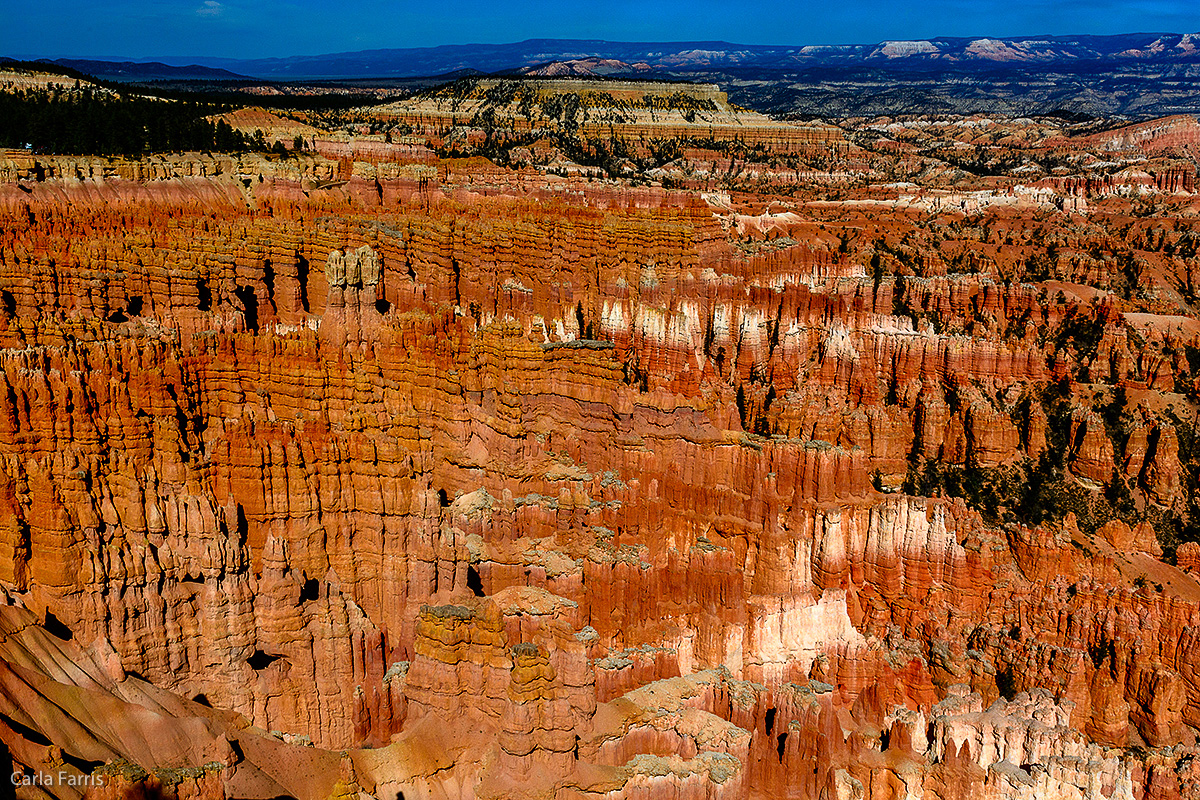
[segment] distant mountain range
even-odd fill
[[[1104,36],[936,37],[929,39],[841,45],[747,45],[724,42],[612,42],[597,40],[536,39],[506,44],[469,44],[249,60],[199,57],[161,57],[120,62],[61,59],[55,63],[115,81],[287,81],[328,80],[360,84],[375,80],[403,81],[426,76],[455,77],[484,74],[629,77],[703,81],[721,84],[735,103],[777,115],[850,116],[907,113],[995,113],[1022,115],[1061,111],[1094,115],[1148,116],[1200,112],[1200,33],[1136,33]]]
[[[228,70],[193,64],[181,65],[170,65],[155,61],[148,62],[126,61],[121,62],[83,59],[57,59],[49,63],[69,68],[104,80],[137,82],[146,81],[210,80],[246,80],[249,76],[232,72]]]
[[[422,48],[386,49],[269,59],[234,59],[199,57],[155,57],[159,73],[164,67],[213,68],[239,75],[278,80],[315,79],[348,79],[429,76],[467,69],[488,73],[520,70],[556,62],[597,59],[643,65],[656,71],[744,68],[792,70],[816,67],[883,67],[899,69],[979,68],[988,69],[1001,65],[1168,64],[1200,62],[1200,33],[1138,33],[1102,36],[940,37],[924,40],[887,41],[871,44],[819,45],[746,45],[718,41],[698,42],[613,42],[598,40],[533,39],[517,43],[448,45]],[[119,66],[130,70],[129,63],[145,63],[151,59],[133,59]],[[72,66],[85,62],[63,59]]]

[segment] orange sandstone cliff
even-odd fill
[[[566,180],[463,160],[429,166],[355,160],[354,149],[340,161],[190,156],[131,162],[46,159],[37,172],[12,160],[0,193],[0,730],[13,770],[102,777],[100,788],[20,789],[31,797],[332,798],[1185,798],[1200,792],[1200,587],[1191,532],[1198,323],[1188,312],[1189,233],[1113,199],[1095,201],[1085,218],[1036,200],[971,214],[912,210],[913,197],[760,197]]]

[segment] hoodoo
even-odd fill
[[[782,122],[737,106],[712,85],[602,80],[596,77],[467,79],[361,107],[194,111],[200,145],[112,155],[49,148],[0,151],[0,736],[20,797],[305,800],[924,798],[1171,800],[1200,796],[1200,504],[1198,256],[1191,117],[1099,129],[1062,116]],[[61,88],[105,109],[111,89]]]

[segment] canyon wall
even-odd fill
[[[652,188],[533,179],[488,187],[445,166],[432,182],[316,158],[281,163],[249,157],[110,165],[58,160],[0,187],[0,581],[9,597],[0,618],[34,642],[4,655],[8,676],[0,729],[15,765],[73,764],[139,785],[166,770],[200,769],[167,786],[178,797],[639,797],[1179,798],[1197,790],[1195,733],[1200,724],[1200,583],[1164,557],[1153,527],[1102,518],[1109,491],[1151,514],[1186,513],[1179,425],[1158,400],[1190,380],[1187,350],[1196,333],[1099,293],[975,272],[914,277],[874,270],[809,219],[730,214],[719,199]],[[1065,514],[1038,519],[1005,481],[1042,463],[1071,499]],[[108,704],[125,732],[99,731],[95,704]],[[162,729],[185,738],[132,747],[129,738]]]

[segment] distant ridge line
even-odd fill
[[[941,36],[922,39],[891,39],[874,43],[842,44],[819,43],[775,45],[741,44],[721,41],[627,42],[592,39],[532,39],[511,43],[448,44],[429,47],[380,49],[275,58],[235,59],[191,56],[130,59],[129,64],[157,62],[166,67],[211,68],[267,80],[396,78],[435,76],[466,69],[489,73],[518,70],[554,62],[596,58],[644,64],[653,71],[699,70],[725,68],[798,69],[809,67],[884,66],[897,69],[916,68],[976,69],[1009,66],[1144,63],[1194,63],[1200,61],[1200,33],[1146,33],[1106,34],[949,37]]]

